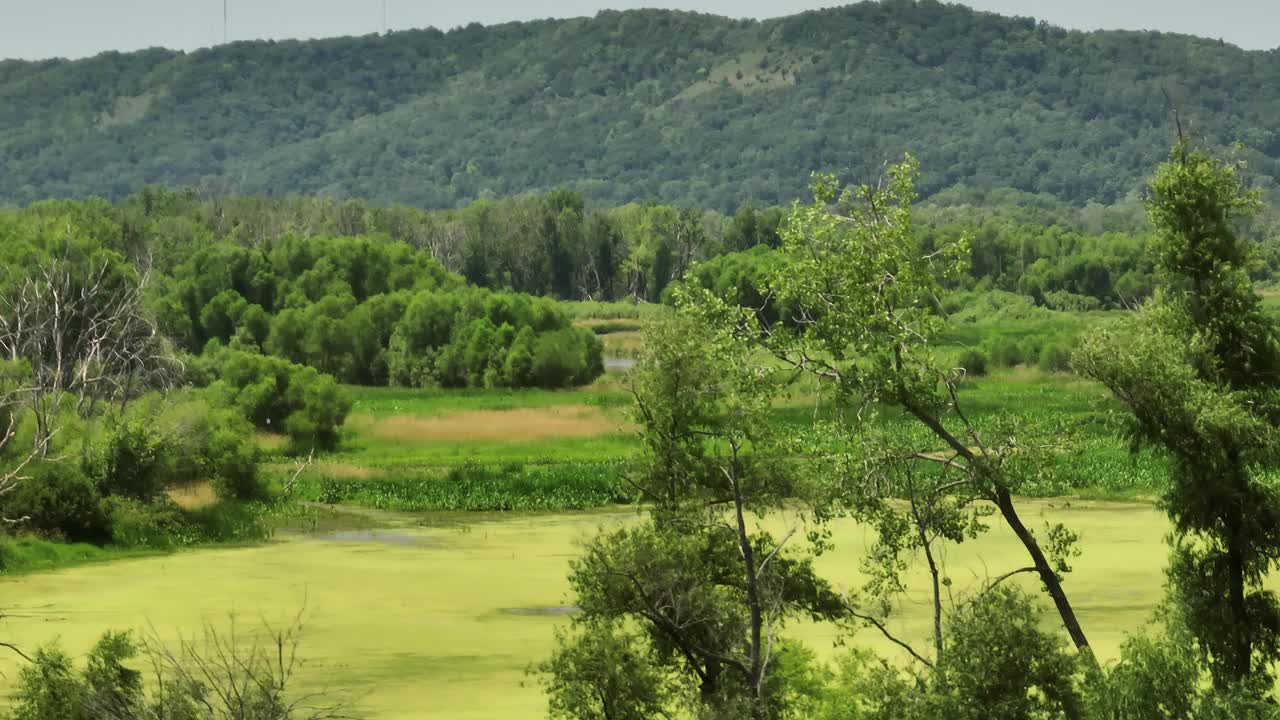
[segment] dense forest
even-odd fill
[[[677,282],[688,279],[734,302],[760,307],[766,275],[776,269],[786,210],[745,202],[731,213],[650,202],[613,207],[589,205],[580,193],[565,189],[475,202],[455,211],[325,198],[226,196],[207,198],[194,191],[151,187],[118,201],[44,201],[2,216],[50,219],[68,215],[116,250],[161,272],[164,292],[160,315],[166,332],[194,352],[213,339],[226,345],[236,336],[257,347],[290,348],[279,353],[301,363],[313,354],[322,368],[350,382],[385,384],[392,329],[384,321],[400,315],[414,292],[472,287],[565,300],[667,302]],[[1127,307],[1151,294],[1153,266],[1143,250],[1151,232],[1139,202],[1074,207],[1047,197],[1010,192],[983,198],[949,190],[918,206],[915,222],[924,247],[938,247],[967,236],[971,259],[964,274],[949,279],[949,290],[1012,291],[1054,310],[1083,310]],[[1276,211],[1266,208],[1242,230],[1260,249],[1253,279],[1267,281],[1280,269]],[[358,351],[367,343],[350,338],[315,340],[330,324],[322,318],[373,329],[380,350]],[[314,338],[310,351],[285,336],[292,317],[300,320]],[[563,320],[543,322],[543,330],[564,330]],[[497,327],[512,318],[489,313]]]
[[[399,32],[388,35],[303,42],[243,42],[192,53],[153,50],[74,61],[0,62],[0,204],[21,205],[49,197],[123,197],[149,184],[194,186],[218,193],[359,197],[431,208],[459,207],[473,200],[569,186],[591,202],[613,205],[649,200],[732,211],[747,199],[768,206],[798,198],[813,168],[866,177],[907,151],[920,157],[924,197],[951,188],[980,195],[1004,188],[1048,194],[1075,204],[1118,202],[1140,191],[1148,165],[1171,141],[1167,110],[1174,103],[1203,143],[1218,150],[1236,144],[1268,189],[1280,175],[1280,140],[1271,125],[1280,104],[1280,56],[1193,37],[1131,32],[1071,32],[1023,18],[1008,18],[929,1],[857,4],[756,23],[668,11],[604,12],[594,18]]]

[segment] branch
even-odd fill
[[[27,655],[19,648],[15,645],[5,642],[0,642],[0,647],[9,649],[21,657],[28,662],[32,663],[36,662],[32,658]]]
[[[283,489],[286,494],[291,493],[296,482],[304,471],[311,465],[314,455],[314,445],[310,451],[305,461],[301,462],[289,481],[286,482]]]
[[[848,614],[865,622],[871,625],[881,632],[881,634],[889,640],[907,651],[913,658],[931,669],[935,668],[934,663],[921,655],[908,643],[898,638],[889,631],[883,622],[872,616],[859,613],[848,606],[847,610]]]
[[[756,573],[757,577],[762,575],[767,565],[783,548],[788,541],[797,531],[797,527],[793,527],[786,535],[761,563]]]
[[[1010,571],[999,576],[989,584],[983,591],[980,596],[984,595],[997,587],[1001,583],[1010,578],[1019,574],[1030,573],[1038,573],[1038,569],[1033,566],[1026,566]]]

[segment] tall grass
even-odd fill
[[[361,479],[315,476],[298,485],[299,496],[306,500],[328,504],[354,504],[384,510],[411,512],[442,511],[561,511],[582,510],[623,503],[629,500],[620,477],[620,464],[615,462],[584,462],[541,465],[488,466],[470,463],[443,472],[428,469],[404,470],[374,479]]]
[[[569,317],[576,320],[650,319],[659,317],[671,310],[668,306],[652,303],[639,303],[624,300],[611,302],[589,301],[563,301],[559,304]]]

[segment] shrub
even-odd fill
[[[601,341],[587,329],[565,329],[541,335],[537,339],[533,355],[531,374],[534,384],[546,388],[559,388],[588,382],[603,371],[603,353]]]
[[[480,387],[559,387],[588,383],[603,372],[602,348],[590,330],[573,328],[567,316],[553,301],[516,294],[469,290],[465,291],[426,291],[413,296],[390,338],[386,359],[390,383],[407,386]]]
[[[1019,353],[1022,359],[1022,364],[1031,365],[1037,363],[1041,352],[1046,344],[1044,337],[1033,335],[1024,338],[1018,343]]]
[[[291,686],[300,662],[296,652],[301,632],[299,623],[281,630],[268,627],[256,640],[245,640],[233,625],[225,633],[208,627],[200,638],[182,640],[172,648],[150,637],[140,647],[125,633],[106,633],[91,652],[83,669],[76,668],[70,657],[56,647],[40,648],[31,664],[22,669],[13,701],[13,720],[291,720],[348,717],[341,704],[326,699],[323,693],[308,694],[301,704]],[[130,665],[144,665],[155,682],[143,684],[143,674]]]
[[[203,392],[191,391],[149,395],[133,403],[125,415],[108,418],[108,428],[100,446],[91,455],[88,470],[103,495],[123,496],[151,502],[173,485],[208,480],[214,484],[221,498],[250,499],[264,497],[265,490],[258,473],[252,426],[234,407],[212,404]]]
[[[1062,290],[1057,290],[1044,293],[1043,299],[1046,306],[1055,310],[1071,312],[1084,312],[1096,310],[1102,308],[1102,302],[1096,297],[1081,295]]]
[[[1006,336],[997,336],[990,341],[989,358],[996,367],[1011,367],[1021,364],[1025,358],[1019,346],[1015,340]]]
[[[1059,636],[1041,629],[1041,611],[1032,598],[1016,588],[997,587],[965,606],[953,617],[946,641],[946,652],[937,669],[945,680],[946,693],[940,693],[934,717],[979,718],[986,720],[1011,720],[1036,717],[1079,717],[1082,703],[1075,685],[1076,661]]]
[[[179,508],[165,497],[162,501],[150,504],[126,497],[109,497],[103,503],[110,518],[112,544],[125,547],[168,549],[182,544],[184,522]]]
[[[156,429],[155,425],[140,418],[127,417],[116,419],[110,423],[104,443],[90,463],[89,472],[103,495],[116,495],[143,500],[150,500],[164,491],[170,478],[168,462],[175,449],[168,446],[167,439]]]
[[[296,449],[314,446],[328,449],[336,445],[340,428],[351,406],[351,400],[332,376],[321,374],[313,368],[300,366],[283,359],[227,349],[205,357],[203,362],[217,378],[210,390],[219,402],[239,409],[242,415],[259,428],[286,432],[293,441]]]
[[[33,529],[50,536],[77,542],[105,543],[111,539],[110,519],[95,483],[83,473],[77,465],[70,463],[43,463],[31,469],[29,478],[20,482],[14,490],[3,498],[3,514],[10,519],[27,518],[20,527]]]
[[[988,372],[988,359],[986,354],[980,350],[971,348],[965,350],[960,356],[957,362],[959,368],[963,369],[968,376],[977,377],[985,376]]]
[[[1069,372],[1071,368],[1071,351],[1063,345],[1055,343],[1044,345],[1040,352],[1038,362],[1039,368],[1044,372]]]

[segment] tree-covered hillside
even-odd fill
[[[1242,143],[1240,153],[1269,186],[1280,176],[1280,136],[1272,127],[1280,108],[1280,52],[1249,52],[1212,40],[1152,33],[1075,32],[930,1],[888,0],[758,22],[665,11],[604,12],[596,17],[304,42],[247,42],[188,54],[159,50],[130,54],[108,53],[86,61],[0,62],[0,204],[23,204],[50,196],[124,196],[146,184],[193,185],[215,192],[327,194],[450,208],[475,198],[567,186],[583,193],[589,201],[613,204],[648,198],[730,210],[749,198],[768,205],[796,199],[813,167],[864,177],[907,150],[921,159],[925,195],[958,185],[982,191],[1005,187],[1052,194],[1073,203],[1112,202],[1140,189],[1145,171],[1170,143],[1169,102],[1210,148]]]

